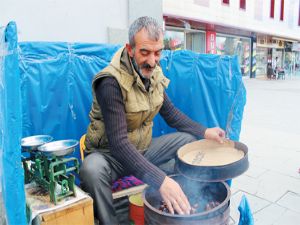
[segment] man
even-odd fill
[[[113,205],[111,187],[112,181],[124,175],[132,174],[146,183],[158,189],[162,197],[171,213],[190,214],[190,204],[178,183],[169,177],[158,167],[175,157],[177,150],[182,146],[203,137],[221,142],[226,133],[221,128],[207,128],[194,122],[173,106],[164,89],[168,86],[169,81],[163,74],[159,64],[160,55],[163,49],[163,33],[161,27],[152,17],[142,17],[135,20],[129,29],[129,43],[115,54],[109,66],[96,75],[93,81],[93,100],[92,109],[89,116],[91,121],[86,136],[86,148],[90,153],[84,161],[80,171],[80,175],[83,189],[90,193],[94,200],[94,207],[95,215],[102,224],[118,224]],[[152,139],[152,120],[158,112],[171,127],[176,128],[179,132]]]
[[[272,63],[272,65],[274,72],[274,73],[277,78],[279,65],[279,60],[277,56],[276,56]]]

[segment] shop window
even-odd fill
[[[199,53],[205,53],[205,33],[199,32],[192,32],[190,33],[186,33],[186,49]]]
[[[284,19],[284,0],[281,0],[281,4],[280,13],[280,20],[283,21]]]
[[[257,67],[256,74],[259,75],[266,75],[267,73],[267,67],[269,54],[268,53],[268,48],[262,47],[257,47],[256,52],[256,69]]]
[[[164,39],[164,43],[165,49],[170,50],[179,50],[184,49],[184,32],[182,31],[166,30],[165,32]]]
[[[250,66],[251,58],[251,52],[250,45],[251,47],[251,42],[249,38],[236,37],[226,36],[217,35],[216,40],[216,42],[217,54],[224,55],[236,55],[238,56],[241,72],[243,76],[250,76],[250,70],[251,64]]]
[[[270,5],[270,17],[273,18],[274,18],[274,14],[275,0],[271,0]]]
[[[224,0],[222,1],[224,5],[225,4],[229,5],[229,0]]]
[[[240,0],[240,8],[242,9],[246,9],[246,0]]]

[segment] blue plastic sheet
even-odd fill
[[[196,121],[208,127],[219,126],[225,130],[227,137],[233,140],[239,140],[243,112],[246,101],[246,91],[243,83],[237,56],[226,56],[202,54],[198,54],[194,52],[184,51],[166,51],[160,62],[165,75],[171,80],[167,93],[177,107],[191,118]],[[155,120],[154,135],[157,136],[174,130],[168,127],[161,117],[157,116]]]
[[[51,135],[55,140],[70,139],[79,139],[86,131],[89,120],[88,116],[91,106],[92,99],[91,90],[91,83],[94,75],[102,69],[108,64],[114,52],[121,46],[111,45],[69,43],[27,42],[19,44],[20,66],[22,85],[22,99],[23,137],[28,136],[42,134]],[[77,151],[74,156],[79,157],[79,152]]]
[[[1,103],[0,126],[1,130],[0,135],[0,155],[2,155],[2,168],[0,168],[2,172],[2,191],[7,220],[8,224],[12,225],[16,224],[17,225],[26,224],[25,209],[24,177],[21,165],[21,156],[20,141],[22,133],[21,94],[20,84],[21,82],[19,68],[17,46],[17,31],[15,22],[11,22],[5,27],[4,36],[0,43],[1,49],[0,55],[1,59],[0,78],[0,98]]]
[[[88,115],[91,105],[92,98],[91,93],[91,83],[93,76],[107,65],[115,52],[120,46],[110,45],[89,44],[51,43],[20,43],[20,66],[22,81],[23,136],[39,134],[49,134],[56,139],[69,138],[79,139],[81,135],[85,133],[88,122]],[[174,104],[193,119],[209,127],[219,126],[226,130],[229,138],[235,140],[239,139],[243,110],[246,99],[246,94],[236,57],[212,55],[203,55],[187,51],[166,51],[160,62],[165,74],[171,81],[167,92]],[[159,116],[155,119],[154,136],[158,136],[172,131]]]
[[[238,225],[254,225],[254,221],[250,207],[250,206],[247,199],[245,195],[243,195],[239,206],[238,209],[240,213],[240,216]]]

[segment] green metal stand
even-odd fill
[[[25,173],[25,182],[26,184],[34,181],[49,192],[50,199],[55,205],[59,201],[69,196],[76,196],[75,187],[75,176],[70,173],[74,172],[79,173],[79,163],[77,159],[73,157],[69,158],[57,157],[48,158],[40,153],[31,154],[29,158],[23,158],[22,161]]]

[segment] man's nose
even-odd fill
[[[152,67],[153,67],[157,64],[158,60],[158,58],[154,55],[156,54],[150,54],[148,60],[148,64]]]

